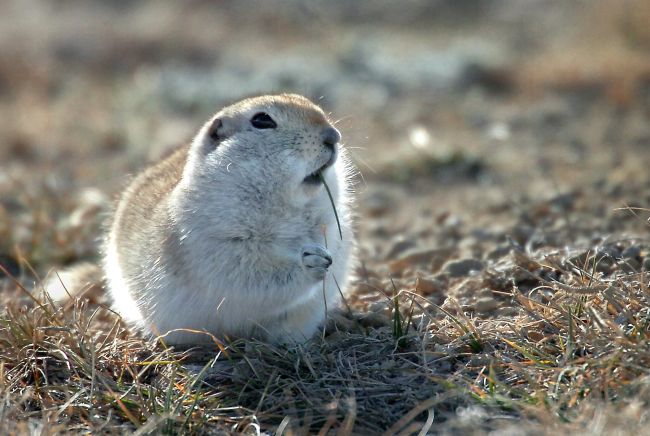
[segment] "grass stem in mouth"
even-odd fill
[[[322,172],[321,171],[318,175],[318,176],[322,182],[325,188],[331,203],[336,220],[341,241],[342,240],[343,240],[341,227],[338,215],[334,201],[329,187],[326,182]]]

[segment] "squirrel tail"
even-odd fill
[[[103,271],[98,265],[88,262],[82,262],[65,268],[59,271],[52,271],[43,282],[43,288],[54,302],[64,303],[76,297],[83,297],[96,302],[100,300],[103,286]]]

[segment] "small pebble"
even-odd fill
[[[635,258],[628,258],[630,259],[625,259],[620,262],[619,264],[619,268],[623,271],[627,273],[634,273],[640,271],[642,266],[641,262]]]
[[[501,245],[494,249],[489,252],[488,252],[487,256],[489,259],[496,260],[504,257],[508,255],[510,252],[512,248],[510,245]]]
[[[366,313],[358,319],[359,324],[360,324],[364,327],[377,328],[385,326],[390,325],[391,321],[387,316],[379,313]]]
[[[378,217],[386,214],[390,209],[394,203],[390,196],[385,193],[377,191],[370,194],[365,198],[365,205],[366,215],[372,217]]]
[[[442,293],[445,289],[445,284],[443,281],[433,278],[428,278],[418,277],[416,281],[416,291],[421,295],[425,296],[436,293]]]
[[[401,272],[410,267],[420,264],[431,264],[432,267],[432,271],[436,271],[453,253],[453,249],[427,249],[408,252],[398,259],[390,263],[389,266],[391,273]]]
[[[404,239],[393,244],[386,255],[386,259],[393,259],[405,251],[416,246],[415,241],[408,239]]]
[[[15,277],[20,276],[20,266],[18,262],[13,257],[8,255],[0,254],[0,263],[8,273]],[[0,269],[0,278],[3,278],[5,275],[4,271]]]
[[[622,251],[621,256],[625,259],[636,259],[640,258],[641,254],[641,248],[637,245],[632,245]]]
[[[385,312],[388,308],[388,306],[387,301],[383,300],[382,301],[378,301],[373,303],[369,305],[368,310],[373,313],[381,313]]]
[[[469,275],[474,271],[481,271],[484,267],[483,263],[480,260],[472,258],[467,258],[448,262],[444,267],[444,271],[452,277],[464,277]]]
[[[501,307],[497,309],[496,314],[496,315],[506,317],[512,317],[517,315],[520,311],[520,309],[516,307],[510,307]]]
[[[498,301],[491,297],[482,297],[477,300],[475,304],[475,308],[477,312],[486,313],[494,311],[499,305]]]

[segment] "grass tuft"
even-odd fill
[[[6,400],[0,409],[3,431],[15,431],[35,425],[75,432],[203,433],[214,431],[272,431],[279,427],[294,433],[329,431],[372,433],[388,430],[417,432],[438,425],[465,429],[459,410],[502,418],[480,420],[483,430],[504,428],[514,419],[526,418],[529,425],[553,422],[568,431],[582,428],[598,410],[623,411],[641,401],[646,408],[648,399],[647,376],[650,365],[650,305],[647,272],[586,278],[585,272],[555,253],[538,260],[520,252],[512,256],[518,264],[540,267],[533,275],[542,280],[544,269],[554,269],[561,281],[540,285],[553,293],[548,300],[540,300],[514,286],[511,293],[520,313],[508,321],[474,318],[449,299],[442,308],[428,303],[409,289],[392,288],[392,319],[386,326],[364,325],[364,314],[348,313],[345,317],[354,319],[301,346],[279,347],[252,341],[236,341],[205,349],[173,350],[158,342],[140,340],[124,330],[113,312],[78,301],[63,308],[46,299],[28,304],[9,304],[0,319],[0,393]],[[593,292],[585,293],[584,280]]]

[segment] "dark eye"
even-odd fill
[[[276,123],[267,113],[261,112],[254,115],[251,119],[251,123],[255,128],[260,129],[272,129],[277,127]]]

